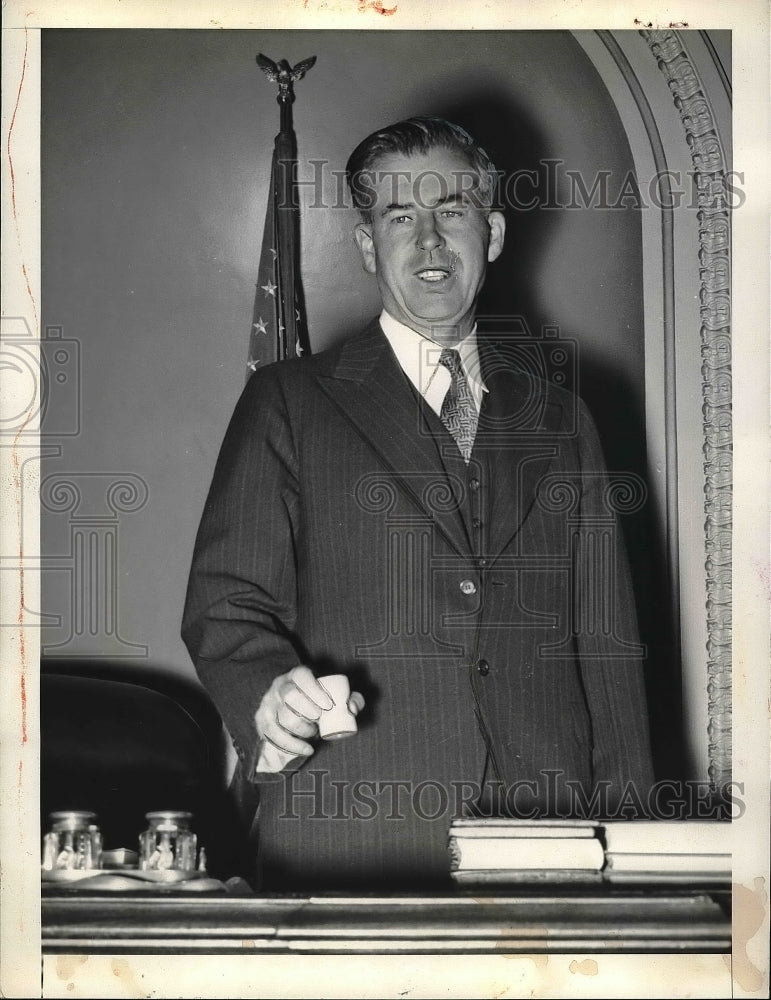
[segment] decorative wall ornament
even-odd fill
[[[705,541],[707,648],[708,742],[710,783],[718,795],[731,777],[731,628],[732,620],[731,591],[732,461],[730,266],[731,221],[726,159],[708,96],[679,33],[672,30],[646,30],[640,31],[666,80],[683,125],[692,160],[698,200],[700,301],[704,447]]]

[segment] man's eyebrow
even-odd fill
[[[390,203],[381,210],[381,216],[386,216],[389,212],[399,210],[406,210],[414,208],[414,203],[408,203],[404,204],[398,203]]]
[[[464,192],[453,192],[437,199],[430,207],[435,208],[441,207],[450,204],[462,204],[464,201]],[[384,207],[381,212],[381,216],[385,216],[392,211],[401,211],[413,209],[416,203],[410,203],[391,203]]]

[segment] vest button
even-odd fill
[[[471,580],[467,579],[461,581],[459,586],[462,593],[466,595],[472,595],[476,593],[477,589],[476,584]]]
[[[490,671],[490,666],[488,662],[484,659],[480,659],[477,664],[477,670],[481,676],[487,676]]]

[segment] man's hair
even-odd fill
[[[376,165],[380,159],[393,155],[409,156],[425,155],[438,148],[455,152],[465,158],[471,170],[478,176],[479,182],[475,192],[481,206],[491,208],[499,174],[490,157],[465,129],[442,118],[430,116],[416,116],[390,125],[369,135],[352,152],[346,166],[346,174],[354,205],[367,221],[371,221],[373,193],[371,185]]]

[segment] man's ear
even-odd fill
[[[488,262],[492,262],[496,260],[502,251],[504,243],[504,239],[506,226],[505,218],[502,212],[496,211],[491,211],[488,216],[488,224],[490,228],[490,238],[487,255]]]
[[[354,238],[361,254],[364,270],[371,274],[376,274],[376,255],[371,226],[363,222],[361,222],[354,227]]]

